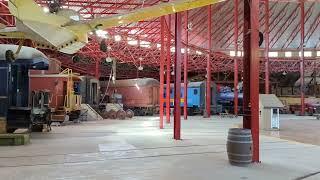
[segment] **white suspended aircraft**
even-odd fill
[[[136,22],[143,20],[147,20],[174,13],[201,7],[220,2],[225,0],[177,0],[165,3],[160,3],[156,5],[138,9],[122,14],[88,20],[81,20],[81,16],[75,11],[68,9],[60,9],[54,12],[44,12],[42,7],[40,7],[34,0],[9,0],[8,5],[10,13],[16,18],[16,27],[5,27],[4,25],[0,25],[0,38],[31,39],[33,42],[36,48],[49,49],[55,50],[69,54],[74,54],[88,43],[88,33],[98,30],[102,30],[121,25]],[[11,50],[6,50],[6,60],[14,60],[21,48],[18,48],[15,53]],[[19,43],[21,47],[23,43]]]

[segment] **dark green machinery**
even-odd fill
[[[51,131],[51,110],[49,106],[50,97],[50,93],[47,91],[32,91],[31,95],[32,101],[32,108],[30,117],[32,126],[32,131],[38,132],[42,132],[44,128],[48,131]]]

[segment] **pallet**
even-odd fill
[[[2,133],[6,133],[6,120],[5,119],[0,117],[0,135]]]
[[[25,145],[30,143],[30,135],[28,134],[0,134],[0,146],[12,146],[21,145]]]

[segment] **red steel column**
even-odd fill
[[[188,106],[187,99],[188,96],[187,91],[188,93],[187,89],[188,85],[187,79],[188,75],[188,11],[186,11],[185,14],[185,39],[186,43],[184,57],[184,119],[187,120],[187,104]]]
[[[161,23],[161,43],[160,60],[160,69],[159,73],[160,77],[160,89],[159,94],[160,112],[160,121],[159,128],[162,129],[163,129],[163,122],[164,100],[163,96],[164,92],[164,64],[165,54],[164,49],[165,51],[164,42],[164,37],[165,19],[163,15],[160,19]]]
[[[174,91],[174,139],[176,140],[180,140],[181,138],[181,108],[180,104],[181,94],[181,61],[182,57],[181,52],[181,43],[182,23],[182,14],[180,13],[176,13],[175,16],[175,55],[174,66],[175,70]]]
[[[244,1],[244,18],[243,39],[243,109],[244,113],[243,120],[243,128],[250,129],[251,129],[251,122],[250,101],[250,60],[251,56],[250,49],[250,21],[250,2],[248,1]]]
[[[243,124],[244,128],[251,129],[253,142],[253,153],[252,162],[259,162],[259,49],[258,45],[259,37],[258,33],[259,31],[259,0],[249,0],[244,2],[244,39],[243,43],[244,53],[244,60],[243,64],[244,72],[244,106],[245,114],[243,120]]]
[[[211,5],[209,5],[207,9],[208,10],[207,21],[208,29],[207,33],[208,43],[208,49],[207,66],[207,73],[206,90],[206,106],[205,104],[207,116],[209,118],[211,114],[211,78],[211,47],[211,33],[212,29],[211,24],[211,15],[212,17]]]
[[[270,85],[269,78],[270,80],[269,74],[270,76],[269,67],[269,0],[265,0],[265,36],[264,34],[265,38],[265,71],[265,94],[269,94],[270,89]]]
[[[305,103],[304,95],[305,97],[304,90],[305,92],[304,83],[304,22],[305,16],[304,5],[304,1],[302,0],[300,0],[300,19],[301,39],[300,50],[301,54],[300,59],[300,83],[301,101],[301,115],[304,115],[305,113]]]
[[[168,18],[168,22],[167,37],[167,56],[166,73],[166,82],[167,86],[166,91],[166,123],[170,123],[170,85],[171,67],[171,54],[170,50],[171,46],[171,17],[169,14]]]
[[[259,60],[259,48],[258,44],[259,40],[259,0],[251,0],[251,20],[251,40],[250,38],[251,43],[251,47],[250,70],[250,92],[251,114],[251,128],[253,143],[253,162],[259,162],[259,67],[260,69]]]
[[[238,57],[237,59],[238,51],[238,31],[239,25],[238,27],[239,20],[239,16],[238,12],[239,8],[238,7],[239,3],[238,0],[234,0],[234,7],[235,5],[234,14],[234,34],[235,32],[234,39],[235,52],[234,65],[234,114],[237,115],[238,113],[238,73]]]

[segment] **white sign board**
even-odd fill
[[[280,125],[279,118],[280,120],[279,115],[279,109],[277,108],[271,108],[271,129],[277,129],[281,128],[279,127]]]

